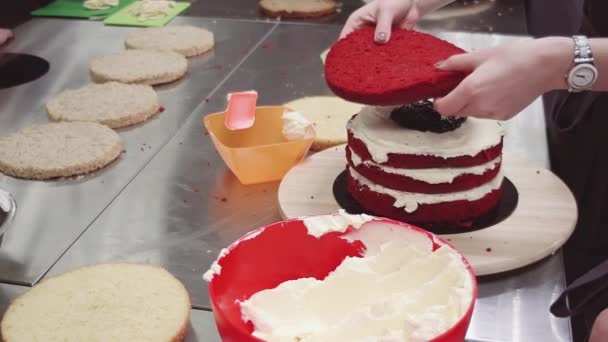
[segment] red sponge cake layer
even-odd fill
[[[429,155],[421,155],[390,153],[388,155],[388,161],[380,164],[384,166],[388,166],[396,168],[416,169],[425,168],[462,167],[467,167],[479,165],[489,162],[499,157],[502,153],[503,144],[502,139],[499,144],[484,150],[473,156],[466,155],[462,156],[447,158]],[[356,154],[360,156],[363,161],[373,161],[372,157],[365,144],[360,140],[355,137],[349,129],[348,134],[348,145]]]
[[[436,71],[435,64],[453,55],[463,53],[463,50],[447,42],[430,35],[418,32],[400,29],[393,32],[388,44],[380,45],[374,42],[374,28],[366,26],[334,44],[326,59],[325,72],[327,83],[336,95],[350,101],[372,105],[400,105],[426,99],[444,96],[457,86],[465,76],[464,73]]]
[[[368,187],[360,183],[349,174],[348,179],[348,191],[358,203],[372,214],[397,220],[408,223],[424,225],[427,224],[450,224],[457,227],[459,223],[463,223],[488,214],[497,206],[501,196],[501,188],[491,191],[481,198],[473,201],[462,200],[429,204],[420,204],[416,210],[410,213],[401,208],[394,207],[395,199],[391,196],[373,191]]]
[[[346,153],[348,165],[361,175],[376,184],[392,189],[410,192],[433,194],[448,193],[462,191],[481,186],[496,177],[500,170],[500,160],[495,163],[490,162],[493,168],[489,168],[480,174],[468,173],[461,174],[453,178],[452,182],[431,183],[416,179],[405,175],[387,172],[376,164],[359,163],[356,165],[353,161],[353,155],[347,146]]]

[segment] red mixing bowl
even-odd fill
[[[263,342],[252,335],[254,328],[252,323],[243,321],[238,301],[245,301],[257,292],[274,288],[286,281],[309,277],[323,279],[340,265],[346,257],[362,256],[364,245],[359,241],[350,242],[339,237],[350,232],[355,228],[350,227],[346,232],[332,232],[317,238],[309,234],[302,219],[294,219],[276,223],[250,232],[228,247],[228,253],[219,258],[218,263],[222,271],[213,277],[208,286],[214,315],[219,332],[224,342]],[[476,279],[473,270],[466,259],[459,253],[473,281],[473,296],[467,311],[459,321],[447,331],[431,340],[435,342],[455,342],[464,340],[472,315],[478,291]],[[422,229],[403,223],[383,218],[373,218],[373,221],[381,221],[423,234],[431,240],[435,249],[442,245],[446,245],[456,251],[448,242]]]

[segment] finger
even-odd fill
[[[4,44],[6,41],[10,40],[13,36],[13,34],[11,30],[5,29],[0,29],[0,45]]]
[[[375,41],[380,44],[383,44],[388,42],[390,38],[394,16],[393,13],[384,7],[379,7],[377,13],[376,25],[375,36]]]
[[[406,17],[402,26],[404,28],[408,30],[412,30],[415,26],[420,17],[419,11],[416,5],[413,5],[409,11]]]
[[[340,34],[339,39],[343,39],[344,38],[354,31],[353,25],[347,21]]]
[[[340,39],[344,38],[348,35],[362,26],[363,22],[360,18],[361,18],[361,14],[359,11],[355,11],[347,20],[342,30],[340,35]]]
[[[465,78],[465,81],[461,82],[455,89],[445,96],[434,101],[434,107],[436,111],[445,116],[461,116],[469,103],[471,97],[469,89]]]
[[[464,53],[452,56],[445,60],[439,62],[435,65],[436,69],[443,71],[459,71],[466,72],[471,71],[478,67],[482,62],[483,60],[479,54],[472,52],[474,53]]]
[[[346,22],[340,35],[340,39],[344,38],[351,33],[362,27],[362,26],[366,24],[366,13],[368,13],[370,9],[369,8],[370,5],[366,5],[354,11],[348,18]]]

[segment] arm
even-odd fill
[[[566,74],[570,68],[573,60],[573,55],[574,45],[571,38],[553,38],[551,43],[555,46],[551,49],[552,55],[546,57],[555,59],[556,69],[556,79],[551,85],[551,90],[568,88],[565,78]],[[592,88],[596,91],[608,91],[608,38],[596,38],[590,40],[596,67],[598,70],[598,79]]]
[[[600,314],[596,319],[593,325],[590,337],[588,342],[600,342],[608,340],[608,309],[600,313]]]
[[[527,39],[513,44],[494,47],[451,57],[437,66],[438,70],[451,71],[458,71],[470,73],[451,93],[435,101],[436,110],[445,115],[466,115],[503,120],[509,119],[514,116],[545,92],[558,89],[567,89],[566,75],[572,65],[574,54],[574,43],[571,37],[549,37],[538,39]],[[599,76],[594,86],[594,90],[603,91],[608,89],[608,39],[590,39]]]

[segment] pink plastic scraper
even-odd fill
[[[237,130],[246,129],[252,127],[255,121],[255,114],[258,95],[256,91],[248,91],[244,92],[228,93],[228,106],[225,118],[225,127],[230,130]]]

